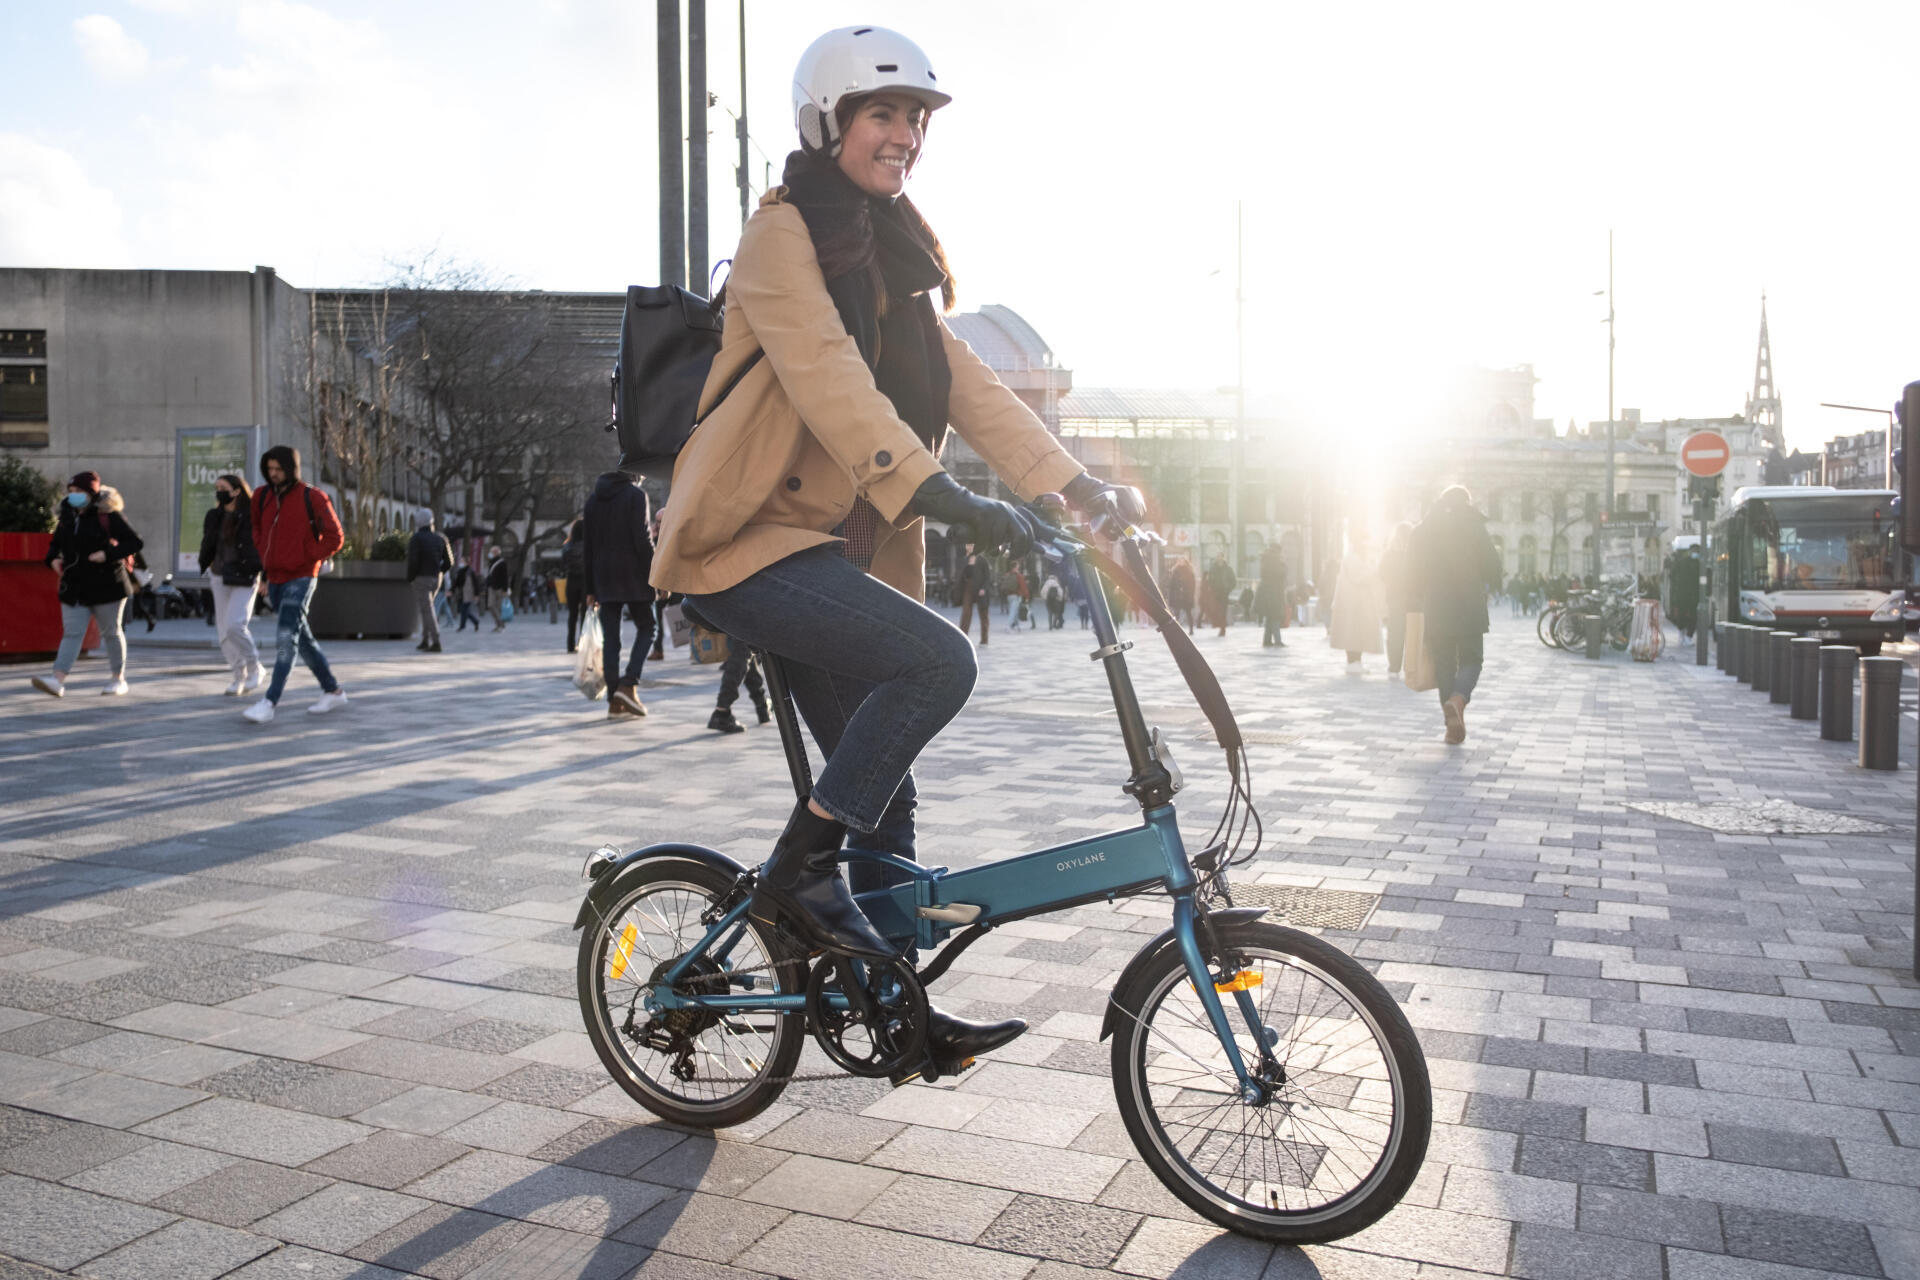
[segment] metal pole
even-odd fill
[[[1820,690],[1819,701],[1820,735],[1823,740],[1845,742],[1853,739],[1852,701],[1853,697],[1854,669],[1858,659],[1858,651],[1851,646],[1825,645],[1820,650]]]
[[[1898,768],[1899,689],[1906,667],[1904,660],[1892,657],[1871,657],[1860,660],[1860,723],[1858,764],[1863,768],[1890,771]]]
[[[682,162],[682,140],[679,11],[679,0],[657,0],[657,23],[660,283],[664,286],[686,286],[685,195]]]
[[[709,293],[708,145],[706,67],[706,23],[705,0],[688,0],[688,178],[687,199],[689,288],[703,295]]]
[[[1609,343],[1607,449],[1607,465],[1605,489],[1605,512],[1609,523],[1615,508],[1615,371],[1616,319],[1614,296],[1614,269],[1613,230],[1609,229],[1608,317]],[[1604,564],[1604,547],[1601,558]]]
[[[1789,644],[1796,638],[1793,632],[1775,630],[1768,634],[1769,681],[1770,703],[1782,705],[1789,704],[1791,696],[1791,673]]]
[[[1714,623],[1713,627],[1715,634],[1715,666],[1720,671],[1727,674],[1730,670],[1729,657],[1729,646],[1730,624]]]
[[[1790,717],[1797,720],[1814,720],[1818,718],[1819,672],[1819,654],[1822,642],[1809,637],[1796,637],[1789,644],[1791,672],[1790,685]]]
[[[1708,529],[1713,503],[1711,498],[1704,498],[1695,506],[1700,528],[1698,600],[1696,614],[1696,666],[1708,665],[1709,634],[1712,628],[1712,602],[1710,586],[1710,553]]]
[[[1768,645],[1770,628],[1755,626],[1748,633],[1749,656],[1748,667],[1751,677],[1750,683],[1753,691],[1763,693],[1770,692],[1772,669]]]
[[[1589,659],[1598,659],[1602,658],[1603,634],[1603,618],[1596,614],[1582,615],[1585,632],[1585,657]]]
[[[738,13],[740,77],[740,111],[736,123],[738,143],[738,159],[737,180],[739,191],[741,222],[743,229],[750,217],[749,144],[747,97],[748,85],[745,0],[739,0]]]
[[[1245,400],[1243,207],[1242,202],[1236,200],[1236,337],[1237,359],[1236,386],[1236,423],[1234,449],[1234,473],[1229,492],[1232,514],[1236,517],[1232,527],[1232,557],[1237,573],[1244,573],[1244,512],[1238,510],[1245,464],[1246,413]]]

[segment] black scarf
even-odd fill
[[[876,385],[929,450],[937,455],[947,427],[951,378],[931,293],[946,283],[946,274],[920,232],[919,219],[902,200],[871,196],[860,190],[832,160],[796,151],[788,157],[783,176],[789,202],[801,212],[813,240],[830,295],[846,328],[875,377]]]

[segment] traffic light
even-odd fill
[[[1902,548],[1911,553],[1920,554],[1920,380],[1907,384],[1895,409],[1899,432],[1893,457],[1893,483],[1899,491],[1894,500],[1894,509],[1899,525]]]

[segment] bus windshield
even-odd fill
[[[1895,524],[1884,497],[1869,499],[1839,496],[1751,501],[1747,521],[1750,550],[1744,569],[1742,589],[1763,591],[1875,589],[1885,591],[1896,586]]]

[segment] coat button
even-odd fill
[[[882,450],[875,454],[875,462],[877,466],[884,467],[890,466],[892,462],[890,451]]]
[[[798,491],[801,487],[801,481],[799,477],[795,476],[789,476],[785,482],[786,488],[790,491]]]

